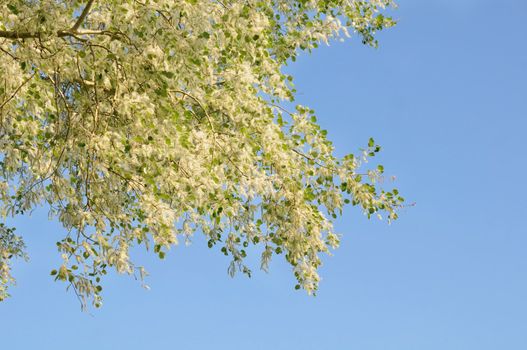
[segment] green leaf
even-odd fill
[[[18,9],[15,5],[11,4],[7,4],[7,7],[13,14],[18,15],[19,13]]]
[[[172,72],[168,71],[161,71],[160,73],[164,76],[168,78],[172,78],[176,75]]]

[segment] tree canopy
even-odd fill
[[[162,258],[179,240],[189,240],[196,231],[205,235],[209,246],[232,258],[228,272],[252,273],[244,261],[249,244],[261,248],[261,267],[265,270],[273,255],[282,255],[291,266],[298,283],[295,288],[315,292],[319,282],[320,255],[339,245],[339,238],[331,224],[348,202],[361,208],[367,216],[380,215],[393,220],[403,200],[396,190],[384,190],[378,185],[384,169],[364,164],[381,149],[372,139],[358,153],[337,158],[326,131],[319,126],[313,110],[300,105],[290,112],[283,105],[294,101],[295,91],[292,77],[281,71],[300,54],[337,38],[358,34],[365,45],[376,46],[375,32],[395,24],[382,11],[393,4],[390,0],[222,0],[83,0],[9,0],[0,4],[0,213],[4,221],[43,205],[65,226],[65,238],[56,243],[64,263],[50,273],[73,288],[83,303],[101,304],[101,280],[111,267],[120,273],[144,275],[144,269],[129,259],[130,248],[141,244]],[[10,272],[10,258],[24,256],[24,244],[12,228],[0,225],[0,300],[7,296],[7,286],[13,282]]]

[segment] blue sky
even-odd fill
[[[153,256],[140,257],[151,273],[148,282],[153,289],[144,291],[137,281],[118,275],[105,283],[105,307],[90,314],[80,312],[76,297],[50,278],[49,271],[60,262],[53,242],[64,232],[56,223],[48,221],[44,210],[17,221],[19,233],[23,231],[32,261],[15,265],[18,286],[12,289],[13,297],[0,305],[0,344],[3,349],[136,349],[154,348],[209,349],[332,349],[389,350],[525,349],[527,345],[527,230],[523,221],[527,216],[525,176],[527,166],[525,162],[527,121],[527,31],[525,24],[527,2],[519,0],[420,1],[401,0],[395,15],[400,21],[397,27],[380,34],[380,49],[365,48],[356,41],[332,44],[298,60],[288,71],[295,75],[299,103],[312,106],[341,154],[352,152],[365,145],[370,135],[384,147],[380,159],[389,175],[397,175],[396,185],[407,199],[417,205],[402,211],[400,220],[391,225],[366,218],[350,207],[336,225],[343,237],[341,248],[324,260],[320,290],[315,299],[293,290],[294,280],[286,263],[275,258],[269,274],[258,271],[252,279],[227,277],[228,260],[196,238],[193,245],[176,247],[162,263]]]

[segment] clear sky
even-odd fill
[[[48,272],[60,262],[54,243],[64,230],[48,220],[45,211],[38,211],[30,218],[17,219],[18,231],[24,234],[32,261],[16,264],[15,272],[19,285],[11,290],[13,297],[0,305],[0,349],[278,349],[443,350],[527,349],[527,231],[524,220],[527,216],[526,162],[527,100],[527,2],[523,0],[435,0],[400,0],[395,16],[400,20],[398,26],[381,34],[379,50],[364,47],[354,40],[322,48],[287,69],[295,75],[299,102],[314,107],[341,155],[365,145],[370,135],[384,147],[380,158],[388,174],[397,175],[397,186],[413,206],[404,210],[395,224],[368,220],[351,207],[337,223],[338,231],[343,234],[342,245],[332,257],[325,257],[318,297],[309,297],[295,289],[290,268],[280,258],[273,261],[269,275],[257,270],[252,279],[239,275],[232,280],[227,274],[228,259],[209,249],[198,237],[190,247],[178,246],[161,262],[153,255],[139,258],[150,271],[150,291],[143,290],[138,282],[120,275],[106,280],[103,309],[82,314],[73,293],[65,291],[65,284],[53,282]]]

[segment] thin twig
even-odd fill
[[[31,76],[24,81],[13,93],[13,94],[0,105],[0,112],[4,106],[16,96],[16,95],[24,85],[25,85],[35,76],[36,72],[34,72]]]

